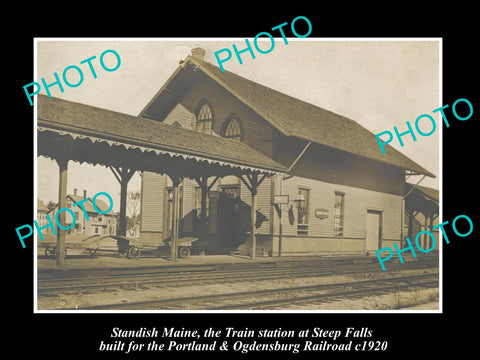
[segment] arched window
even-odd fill
[[[223,134],[222,132],[223,137],[228,138],[234,140],[240,141],[243,139],[243,135],[242,128],[239,121],[236,117],[229,117],[226,121],[223,130]]]
[[[203,103],[199,109],[196,114],[196,127],[197,131],[203,133],[208,134],[212,134],[212,129],[213,117],[212,112],[210,107],[207,103]]]

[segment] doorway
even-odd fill
[[[382,235],[383,212],[379,210],[374,210],[368,209],[366,216],[366,237],[365,252],[368,253],[374,252],[380,248],[382,240],[383,234]]]
[[[240,198],[240,185],[228,185],[226,186],[221,186],[220,188],[217,211],[217,235],[218,247],[231,251],[236,249],[241,244],[241,234],[246,230],[242,228],[242,217],[243,213],[241,210],[242,206],[242,202]]]

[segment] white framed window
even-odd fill
[[[334,215],[334,236],[338,236],[340,237],[344,236],[344,223],[345,201],[345,193],[339,191],[335,191]]]

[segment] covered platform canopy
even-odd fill
[[[415,186],[406,182],[406,194],[408,194],[405,199],[405,210],[415,216],[416,213],[423,213],[426,217],[431,216],[436,217],[439,213],[439,194],[438,190],[418,185]]]
[[[128,182],[135,171],[147,171],[168,175],[173,181],[173,219],[171,259],[176,260],[176,247],[178,239],[179,205],[178,187],[183,178],[195,179],[202,188],[202,204],[206,199],[206,194],[210,188],[207,184],[208,177],[239,176],[252,193],[252,242],[251,257],[255,258],[255,196],[259,185],[267,177],[279,173],[285,173],[287,169],[266,156],[253,150],[243,143],[220,137],[196,132],[164,124],[160,122],[87,105],[37,94],[37,155],[55,159],[59,166],[59,208],[66,208],[66,189],[68,161],[72,160],[77,162],[110,167],[121,186],[120,222],[120,235],[125,235],[126,225],[126,191]],[[62,265],[65,245],[64,230],[59,229],[57,236],[57,264]],[[61,223],[65,225],[65,211],[58,216]]]
[[[423,214],[425,230],[433,231],[433,224],[435,220],[439,215],[439,191],[428,187],[406,183],[405,186],[405,211],[408,216],[409,223],[408,224],[408,238],[412,239],[414,235],[413,232],[413,220],[418,214]],[[424,239],[432,240],[425,235]],[[431,243],[425,245],[429,248]]]

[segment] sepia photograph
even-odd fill
[[[441,191],[442,113],[442,38],[333,38],[263,37],[259,38],[35,38],[35,81],[25,88],[25,105],[34,108],[35,222],[31,228],[34,241],[34,312],[404,312],[442,312],[442,198]],[[458,116],[465,116],[467,105],[458,103]],[[28,235],[27,228],[16,231],[21,240]]]

